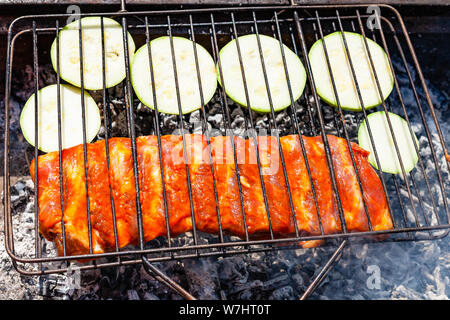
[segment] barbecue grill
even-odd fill
[[[71,256],[48,256],[43,248],[38,219],[39,203],[35,196],[35,252],[19,253],[14,249],[17,242],[13,230],[14,217],[11,212],[10,196],[10,165],[15,160],[10,158],[10,123],[9,102],[11,95],[11,78],[16,65],[13,59],[19,44],[30,48],[34,75],[34,93],[39,90],[39,66],[45,58],[44,52],[71,14],[33,15],[20,17],[11,24],[8,31],[5,101],[5,129],[4,172],[6,248],[18,272],[28,275],[38,275],[67,272],[71,262],[78,260],[91,260],[80,266],[81,270],[142,263],[148,272],[187,298],[193,297],[152,265],[152,262],[170,260],[298,248],[300,241],[315,240],[342,240],[341,244],[310,289],[314,288],[347,242],[351,240],[373,241],[374,236],[390,236],[386,241],[404,241],[441,238],[447,235],[450,224],[448,181],[444,178],[450,171],[448,150],[420,66],[401,15],[391,6],[378,4],[379,11],[374,14],[368,9],[370,5],[297,5],[293,3],[273,6],[215,8],[202,8],[173,10],[127,11],[125,1],[121,1],[121,10],[117,12],[83,13],[80,17],[96,16],[111,17],[122,24],[124,47],[128,48],[126,32],[130,32],[137,41],[143,44],[161,35],[180,35],[200,43],[209,50],[218,66],[221,78],[222,74],[219,50],[225,43],[247,33],[264,34],[274,37],[298,54],[306,68],[308,77],[306,89],[301,99],[295,103],[291,93],[291,105],[285,112],[289,119],[289,126],[282,126],[272,106],[267,120],[268,128],[277,136],[289,134],[322,136],[334,191],[342,224],[342,233],[304,236],[296,230],[296,235],[288,238],[276,238],[272,233],[269,239],[251,240],[247,231],[243,240],[224,235],[221,231],[219,211],[219,236],[206,236],[197,231],[194,223],[190,242],[181,244],[167,231],[166,240],[153,245],[143,241],[142,214],[140,207],[136,139],[142,132],[137,130],[136,119],[139,101],[134,98],[129,75],[130,56],[125,52],[126,78],[122,84],[123,94],[121,98],[126,111],[126,131],[132,143],[133,165],[137,195],[136,205],[139,235],[139,247],[119,249],[94,255],[90,233],[90,254]],[[394,110],[406,119],[410,132],[419,130],[423,138],[415,148],[419,155],[418,167],[411,173],[407,173],[402,165],[402,173],[397,176],[379,172],[394,228],[386,231],[374,231],[369,220],[369,232],[347,232],[326,134],[333,133],[346,139],[356,172],[355,160],[350,145],[352,141],[347,114],[340,106],[330,109],[333,116],[333,128],[326,125],[324,108],[317,93],[307,53],[312,43],[332,31],[357,31],[382,45],[388,56],[390,66],[394,73],[394,92],[379,108],[386,112]],[[244,125],[252,139],[258,127],[257,114],[235,105],[226,97],[225,90],[222,86],[216,94],[222,116],[221,133],[232,138],[239,135],[233,125],[234,110],[239,110],[244,119]],[[114,135],[110,91],[104,86],[98,94],[102,107],[106,142]],[[169,131],[164,125],[164,116],[156,108],[146,115],[152,124],[151,133],[158,136],[159,155],[161,158],[161,135]],[[209,139],[211,135],[208,113],[211,103],[202,105],[200,110],[201,132]],[[182,115],[180,101],[178,105],[177,127],[184,140],[187,132],[195,130],[188,125],[188,115]],[[284,161],[280,149],[281,161],[293,215],[292,199]],[[400,69],[408,74],[409,84],[399,83],[395,74]],[[415,104],[406,104],[403,97],[404,90],[412,91],[415,99]],[[410,122],[408,114],[419,113],[422,123]],[[369,58],[380,95],[381,90],[369,50]],[[362,107],[361,120],[370,114],[359,96]],[[401,65],[395,65],[390,57],[394,54],[401,58]],[[189,192],[192,221],[196,221],[191,196]],[[84,137],[85,173],[87,178],[86,141]],[[331,72],[329,54],[324,46],[327,66]],[[395,149],[399,155],[398,147],[400,143],[393,133]],[[35,190],[39,189],[39,177],[35,171]],[[377,22],[378,28],[370,28],[369,20]],[[37,158],[41,152],[35,147],[32,157]],[[270,211],[267,205],[267,196],[264,192],[265,206],[270,218]],[[258,157],[261,184],[264,190],[260,161]],[[426,148],[431,151],[429,157],[420,151]],[[88,205],[87,218],[91,230],[90,212]],[[359,87],[353,69],[353,78],[358,91]],[[57,85],[61,86],[61,79],[56,72]],[[413,79],[412,73],[418,74],[419,83]],[[192,188],[187,168],[188,189]],[[266,87],[268,82],[262,57]],[[380,154],[375,151],[378,168]],[[335,95],[336,83],[331,76]],[[434,142],[433,135],[437,135],[439,143]],[[367,128],[373,143],[372,130]],[[239,184],[239,171],[236,165],[237,179]],[[26,269],[30,265],[36,268],[32,271]],[[83,80],[82,58],[80,72]],[[200,71],[196,60],[198,79]],[[389,129],[393,131],[388,115]],[[36,126],[35,137],[37,142],[38,131]],[[151,75],[154,70],[150,59]],[[104,76],[105,72],[103,59],[102,71]],[[283,46],[279,47],[284,58]],[[424,92],[424,100],[418,92]],[[109,164],[108,146],[106,156]],[[199,83],[200,95],[203,86]],[[61,118],[57,124],[61,129]],[[300,105],[305,107],[299,112]]]

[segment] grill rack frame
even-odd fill
[[[357,237],[389,234],[398,233],[406,234],[407,238],[395,239],[398,240],[417,240],[414,233],[422,231],[429,231],[429,237],[420,239],[431,239],[444,237],[448,234],[450,226],[448,222],[450,216],[446,196],[446,189],[442,181],[440,170],[436,170],[441,190],[443,195],[444,207],[446,213],[447,223],[440,223],[432,227],[427,220],[427,226],[422,226],[398,228],[395,225],[393,230],[383,231],[374,231],[347,233],[345,227],[345,220],[343,219],[342,204],[338,204],[343,229],[343,233],[329,235],[322,234],[319,236],[299,236],[297,229],[296,231],[296,237],[291,238],[275,239],[271,231],[271,238],[267,240],[250,240],[246,229],[246,239],[241,241],[224,241],[223,235],[220,225],[219,243],[207,244],[198,244],[198,236],[195,229],[195,223],[193,223],[193,233],[194,245],[185,247],[172,247],[170,233],[170,228],[167,228],[169,241],[167,248],[144,249],[145,245],[142,234],[142,214],[140,209],[139,194],[139,182],[136,174],[138,170],[136,158],[136,149],[135,140],[136,136],[134,124],[134,109],[133,96],[129,74],[129,59],[127,49],[125,55],[126,71],[127,73],[124,88],[124,99],[126,104],[127,112],[129,135],[132,141],[133,163],[137,196],[136,202],[138,218],[139,244],[139,250],[119,250],[116,243],[116,251],[99,254],[92,254],[92,244],[91,231],[89,234],[90,250],[90,254],[74,256],[50,257],[43,257],[38,222],[35,223],[35,258],[26,258],[16,255],[14,248],[14,240],[10,202],[9,161],[9,99],[11,92],[11,79],[13,64],[14,41],[21,35],[26,32],[31,32],[33,36],[33,63],[35,75],[35,94],[39,88],[38,83],[39,76],[38,71],[39,64],[38,59],[38,32],[52,32],[56,33],[60,30],[59,19],[67,18],[71,15],[66,14],[24,16],[17,19],[10,25],[8,32],[8,41],[6,83],[5,106],[5,157],[4,176],[5,204],[4,208],[6,236],[6,250],[13,260],[14,265],[19,272],[29,275],[56,273],[66,272],[69,268],[58,268],[54,269],[42,268],[42,264],[51,262],[64,261],[68,264],[73,260],[86,259],[94,259],[92,264],[80,266],[81,270],[139,263],[143,263],[142,259],[122,260],[122,258],[136,256],[142,256],[154,253],[166,253],[170,254],[162,257],[145,258],[150,262],[176,259],[193,258],[203,256],[211,256],[264,251],[284,248],[275,246],[280,243],[295,243],[299,241],[323,239],[346,239],[352,237]],[[233,30],[234,37],[238,37],[237,26],[243,24],[254,24],[254,31],[258,32],[258,24],[271,22],[256,19],[256,13],[265,12],[273,12],[277,31],[275,37],[282,40],[279,23],[286,22],[293,24],[297,31],[297,40],[302,50],[301,55],[295,50],[302,59],[302,61],[306,67],[308,75],[308,82],[307,86],[314,96],[314,103],[319,118],[321,134],[324,139],[325,145],[327,145],[321,107],[313,80],[309,63],[307,56],[307,47],[302,24],[308,21],[316,21],[320,37],[323,38],[323,33],[321,23],[328,19],[336,19],[339,23],[339,28],[342,29],[342,20],[349,19],[357,19],[359,27],[364,35],[364,28],[361,20],[368,17],[360,14],[358,11],[368,7],[368,5],[336,5],[334,6],[284,6],[262,7],[226,8],[204,8],[185,10],[163,10],[153,11],[131,12],[126,11],[88,14],[81,14],[80,17],[93,16],[98,16],[107,17],[114,16],[121,19],[123,34],[130,30],[127,21],[130,17],[145,16],[145,26],[144,24],[147,45],[149,40],[149,27],[157,27],[148,23],[148,16],[167,16],[167,24],[163,26],[168,28],[169,36],[172,37],[172,29],[182,27],[190,29],[189,37],[195,41],[195,31],[194,27],[200,27],[205,25],[193,22],[193,15],[202,14],[210,14],[211,19],[210,26],[212,30],[211,38],[213,50],[213,58],[218,62],[220,70],[220,59],[218,59],[218,45],[216,28],[225,24],[231,25]],[[383,9],[388,10],[395,16],[401,29],[401,33],[408,48],[408,52],[412,58],[414,65],[414,69],[417,73],[424,91],[426,100],[438,134],[442,148],[447,158],[448,156],[446,145],[437,119],[434,110],[429,93],[416,56],[402,19],[398,11],[393,7],[386,5],[376,5]],[[430,147],[433,148],[433,142],[430,137],[430,132],[424,114],[422,104],[415,85],[412,79],[405,55],[392,23],[383,16],[380,16],[381,21],[387,24],[394,33],[394,38],[404,63],[422,120],[423,121]],[[392,66],[392,62],[389,57],[389,61],[394,74],[395,88],[397,90],[406,119],[411,130],[411,124],[408,118],[398,83],[395,74],[395,70]],[[31,29],[23,30],[14,34],[13,30],[16,24],[25,20],[32,20]],[[55,19],[55,28],[38,28],[36,22],[41,19]],[[189,22],[184,25],[178,24],[171,24],[170,15],[189,17]],[[221,89],[222,105],[224,109],[224,116],[230,121],[230,116],[226,98],[225,89]],[[243,12],[252,12],[253,17],[253,21],[247,21],[235,20],[235,16]],[[218,22],[214,20],[214,15],[222,15],[226,12],[230,12],[231,22]],[[107,96],[105,88],[103,88],[103,104],[105,117],[104,120],[106,126],[108,121]],[[31,272],[19,266],[18,263],[23,264],[39,264],[40,270]],[[417,223],[419,224],[410,187],[409,182],[405,185],[407,189]],[[318,12],[335,9],[336,17],[321,17]],[[191,214],[194,222],[195,218],[192,203],[192,197],[190,189],[189,170],[186,163],[186,167],[188,174],[188,186],[190,195],[191,209]],[[332,177],[333,187],[337,202],[339,202],[339,194],[337,191],[336,180],[333,178],[334,170],[329,170]],[[380,29],[380,34],[383,41],[383,47],[390,58],[383,29]],[[355,10],[356,15],[352,16],[341,16],[338,11]],[[85,175],[87,178],[87,166],[86,137],[84,137]],[[98,258],[116,258],[115,262],[96,263]],[[315,16],[298,16],[298,10],[307,14],[310,10],[315,10]],[[283,19],[283,20],[278,19],[278,15],[284,14],[287,12],[292,12],[292,18]],[[205,125],[205,106],[202,99],[202,104],[201,113],[202,125]],[[329,168],[333,168],[329,149],[326,151]],[[387,194],[383,174],[381,175],[384,191],[390,206],[389,195]],[[39,204],[35,196],[35,220],[38,216]],[[87,196],[88,206],[88,225],[90,231],[91,227],[89,208],[89,200]],[[177,252],[182,252],[186,250],[191,250],[195,253],[174,255]],[[439,167],[436,157],[436,153],[433,149],[432,153],[436,167]],[[159,113],[155,107],[155,122],[159,123]],[[350,146],[349,139],[345,129],[345,125],[341,123],[347,141]],[[270,218],[270,212],[267,203],[266,195],[264,191],[265,205]],[[184,130],[183,131],[184,156],[186,157],[186,148],[184,134]],[[339,103],[337,111],[345,122]],[[35,178],[37,190],[39,187],[38,178],[36,169]],[[159,151],[161,157],[161,152],[160,133],[157,133],[159,142]],[[434,211],[436,210],[433,194],[430,190],[431,198],[433,203]],[[399,196],[397,180],[394,175],[394,181],[397,192]],[[417,191],[420,206],[424,210],[420,195]],[[126,35],[124,37],[124,47],[128,48]],[[384,101],[382,104],[384,110],[388,111],[388,107]],[[406,181],[408,181],[408,177],[402,167],[403,175]],[[35,147],[35,158],[40,154],[36,146]],[[424,171],[421,158],[419,153],[419,164]],[[217,249],[217,251],[201,252],[201,250],[208,250],[210,249]],[[429,191],[430,188],[427,176],[424,174]],[[271,106],[271,115],[275,120],[275,114]],[[292,210],[292,204],[290,191],[288,188],[291,208]],[[57,84],[60,85],[60,78],[57,72]],[[250,113],[250,125],[253,126],[253,120]],[[432,231],[445,231],[434,235]],[[180,104],[179,107],[179,117],[182,119]],[[58,100],[58,114],[60,114],[60,104]],[[183,121],[179,121],[180,126],[183,130]],[[299,133],[298,124],[293,123]],[[165,205],[165,213],[167,219],[167,205]],[[196,60],[197,72],[199,74],[197,58]],[[447,171],[450,171],[448,160],[447,162]],[[269,245],[269,247],[257,247],[260,245]],[[155,125],[155,129],[159,131],[159,125]],[[62,159],[60,155],[59,159],[61,168]],[[284,171],[286,181],[288,186],[288,179]],[[366,112],[363,107],[364,118],[366,116]],[[262,176],[260,172],[261,183],[263,187]],[[108,133],[106,133],[106,143],[108,140]],[[118,231],[114,230],[116,239]],[[282,159],[283,169],[285,171],[285,166]],[[80,42],[80,52],[82,52],[81,41]],[[60,132],[61,121],[58,122]],[[295,122],[296,116],[291,117]],[[428,216],[423,214],[426,221]],[[291,28],[291,37],[294,33]],[[352,153],[352,160],[354,165],[354,159]],[[238,169],[236,164],[236,170],[238,176]],[[418,189],[413,181],[413,186]],[[439,221],[439,215],[435,212],[438,219]],[[293,42],[294,46],[296,42],[294,38]],[[80,67],[81,77],[83,73]],[[267,74],[265,80],[267,86]],[[217,201],[217,192],[215,192],[216,199]],[[113,208],[114,221],[115,221],[114,210]],[[336,87],[333,79],[333,86]],[[111,194],[111,201],[114,201]],[[233,34],[229,36],[233,39]],[[244,121],[248,121],[247,116]],[[83,126],[85,130],[85,120]],[[239,175],[237,180],[239,185]],[[392,210],[390,207],[390,212],[392,215]],[[37,133],[34,137],[38,138]],[[305,161],[307,158],[304,153]],[[64,222],[63,225],[63,234],[64,232]],[[196,57],[195,49],[194,45],[194,52]],[[199,86],[201,92],[201,83]],[[84,98],[81,103],[84,104]],[[37,115],[35,120],[37,124]],[[233,150],[235,156],[237,153]],[[65,235],[62,240],[65,241]],[[285,248],[291,248],[290,245]],[[306,150],[302,147],[303,152]],[[61,171],[59,176],[62,177]],[[329,61],[327,57],[327,65]],[[295,115],[295,111],[291,114]],[[233,134],[231,130],[231,138]],[[246,210],[242,210],[244,214]],[[305,95],[308,90],[305,90]],[[308,108],[309,113],[311,108]],[[246,122],[246,129],[248,125]],[[164,177],[162,177],[164,184]],[[276,121],[274,123],[276,127]],[[220,214],[218,216],[220,220]]]

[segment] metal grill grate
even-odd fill
[[[14,249],[15,239],[12,226],[14,217],[11,213],[10,190],[10,165],[9,140],[10,127],[9,101],[11,94],[11,76],[16,67],[13,57],[20,38],[32,42],[35,94],[39,89],[39,52],[45,50],[39,45],[42,39],[56,36],[69,15],[43,15],[27,16],[16,19],[9,28],[5,104],[5,162],[4,171],[6,247],[16,265],[39,264],[39,270],[30,272],[19,266],[18,271],[27,274],[43,274],[68,271],[63,267],[52,267],[51,263],[93,258],[91,263],[81,266],[81,270],[103,267],[141,263],[143,256],[147,262],[264,251],[298,246],[299,241],[322,239],[353,238],[389,234],[391,240],[431,239],[446,236],[449,226],[448,187],[444,177],[450,172],[448,160],[444,166],[439,161],[439,155],[448,156],[444,139],[422,74],[405,26],[399,13],[392,7],[381,5],[380,29],[368,30],[366,21],[374,18],[366,14],[367,6],[343,5],[339,6],[293,6],[178,10],[82,14],[81,17],[90,16],[113,17],[123,25],[124,48],[128,48],[126,32],[130,32],[148,45],[151,39],[161,35],[169,35],[171,42],[173,69],[177,67],[173,52],[173,35],[180,35],[203,44],[211,53],[219,69],[219,75],[223,84],[222,66],[218,53],[222,45],[249,32],[257,35],[266,89],[269,85],[259,35],[264,34],[274,37],[298,54],[307,70],[307,85],[300,102],[306,106],[307,126],[301,126],[289,79],[283,46],[280,45],[292,105],[286,110],[289,117],[291,134],[322,135],[333,189],[336,198],[342,230],[340,234],[325,234],[317,211],[321,234],[316,236],[301,236],[295,223],[295,235],[280,239],[273,234],[267,197],[265,190],[257,143],[255,145],[260,178],[269,224],[270,239],[251,240],[245,224],[245,239],[236,240],[225,235],[222,230],[218,205],[219,235],[206,241],[196,228],[189,168],[186,164],[191,217],[193,222],[192,243],[179,245],[170,232],[162,161],[160,161],[167,234],[167,244],[156,247],[146,246],[143,234],[138,172],[135,113],[138,102],[134,99],[130,79],[130,57],[125,50],[126,79],[123,83],[123,100],[126,106],[128,135],[131,139],[139,239],[138,248],[119,249],[118,245],[114,201],[111,190],[110,196],[112,205],[116,251],[93,255],[89,199],[86,197],[90,254],[67,257],[65,248],[66,234],[62,223],[64,256],[44,256],[39,229],[39,203],[35,196],[35,254],[20,256]],[[414,145],[420,157],[415,173],[406,173],[401,163],[402,173],[398,176],[379,173],[394,226],[390,231],[373,231],[365,200],[364,207],[369,224],[369,232],[347,232],[327,136],[330,130],[326,123],[323,111],[327,106],[322,105],[317,93],[307,53],[311,44],[330,32],[343,30],[358,32],[381,43],[389,58],[390,67],[394,72],[395,90],[381,107],[385,112],[395,109],[407,120],[409,130],[413,131],[413,125],[408,116],[412,112],[419,113],[425,139],[420,142],[432,151],[429,159],[420,153],[418,146]],[[246,220],[234,143],[233,115],[223,86],[217,91],[227,134],[231,137],[244,224]],[[337,100],[339,108],[333,109],[333,130],[347,141],[355,171],[357,172],[346,115]],[[203,132],[207,140],[211,159],[210,135],[207,117],[208,106],[204,102],[196,47],[193,46],[201,100],[200,118]],[[102,32],[102,65],[103,81],[102,100],[105,128],[111,128],[110,96],[105,86],[105,50]],[[154,96],[155,109],[149,117],[153,124],[154,133],[158,138],[159,156],[162,160],[161,137],[165,129],[161,124],[162,115],[158,112],[156,96]],[[183,154],[187,164],[185,116],[181,112],[180,95],[177,76],[175,71],[178,105],[178,125],[183,138]],[[276,134],[283,173],[287,188],[291,213],[296,220],[279,134]],[[256,143],[256,121],[254,114],[243,108],[245,127]],[[84,156],[84,175],[88,180],[84,93],[82,89]],[[271,129],[279,132],[271,95],[268,89],[271,110],[269,114]],[[353,78],[357,88],[359,101],[363,107],[362,119],[366,119],[370,111],[365,110],[351,59],[350,60]],[[248,90],[237,40],[239,56],[247,103],[250,106]],[[303,140],[299,139],[311,184],[312,178]],[[58,115],[59,149],[61,152],[61,106],[58,100]],[[111,136],[111,130],[106,130],[106,159],[109,168],[109,153],[108,140]],[[405,103],[404,91],[413,93],[414,104]],[[371,67],[375,77],[379,94],[381,90],[372,59],[368,50]],[[409,83],[399,83],[397,72],[406,73]],[[399,145],[388,117],[389,128],[392,133],[397,154]],[[38,139],[38,115],[36,107],[35,122],[36,147]],[[153,69],[150,46],[148,46],[150,73],[153,79]],[[218,199],[213,167],[211,163],[216,204]],[[327,66],[331,74],[329,54],[324,46]],[[35,191],[39,190],[39,176],[35,170]],[[400,65],[395,65],[390,57],[394,54],[399,57]],[[60,178],[62,182],[62,156],[59,152]],[[81,84],[83,88],[83,61],[81,53]],[[337,98],[336,82],[332,76],[333,91]],[[63,203],[63,184],[60,184],[61,204]],[[81,23],[79,48],[82,53]],[[376,160],[380,168],[379,155],[375,149]],[[408,218],[408,211],[413,214],[413,223]],[[413,78],[412,73],[418,74],[419,83]],[[57,84],[59,89],[61,81],[57,72]],[[370,138],[373,144],[372,130],[368,127]],[[35,146],[34,158],[40,154]],[[314,199],[317,208],[317,200],[313,185]],[[363,189],[358,175],[359,189]],[[438,191],[432,189],[438,184]],[[401,193],[406,188],[406,195]],[[346,51],[348,47],[344,39]]]

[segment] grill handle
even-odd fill
[[[327,262],[307,288],[299,300],[306,300],[311,294],[322,282],[328,274],[332,268],[335,263],[339,260],[342,254],[342,252],[348,241],[347,239],[346,239],[342,241],[342,242]]]
[[[160,270],[150,263],[146,257],[142,256],[143,265],[148,274],[155,278],[158,281],[175,291],[187,300],[198,300],[178,284]]]

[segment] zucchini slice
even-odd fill
[[[378,168],[374,152],[367,128],[366,121],[368,122],[371,130],[375,146],[381,166],[381,171],[394,174],[398,174],[402,172],[391,132],[387,120],[385,111],[380,111],[368,115],[361,125],[358,132],[358,141],[360,146],[370,152],[368,160],[375,168]],[[401,116],[389,112],[389,117],[397,143],[401,159],[406,172],[410,172],[415,166],[418,160],[418,155],[415,148],[413,138],[418,148],[419,143],[415,134],[411,135],[407,122]]]
[[[335,32],[324,37],[324,39],[339,100],[342,109],[354,111],[361,111],[362,109],[351,68],[344,42],[342,32]],[[377,106],[381,104],[378,88],[365,45],[363,36],[359,34],[350,32],[344,32],[345,38],[361,94],[365,109],[369,109]],[[322,41],[321,39],[314,43],[308,54],[314,79],[318,94],[324,101],[333,106],[337,107],[336,97],[335,96]],[[394,85],[393,76],[386,53],[377,43],[368,38],[366,38],[383,97],[383,101],[388,97],[392,90]]]
[[[256,34],[251,34],[238,37],[239,45],[249,98],[249,103],[247,103],[242,72],[237,47],[236,40],[232,40],[221,49],[220,54],[221,67],[227,95],[235,102],[245,107],[249,104],[251,109],[258,112],[266,113],[271,111],[268,93],[269,88],[274,111],[279,111],[288,107],[291,103],[286,74],[280,47],[280,43],[277,39],[263,35],[259,35],[268,82],[268,87],[267,89]],[[301,61],[297,55],[284,44],[283,49],[285,55],[286,63],[294,101],[298,100],[303,92],[306,82],[306,74],[305,69]],[[218,66],[217,69],[217,75],[220,83],[221,81]]]
[[[60,91],[62,150],[83,143],[83,130],[81,90],[73,86],[60,84]],[[45,152],[58,151],[58,112],[57,85],[53,84],[45,87],[38,91],[38,149]],[[95,137],[99,131],[101,122],[99,109],[91,96],[85,90],[84,98],[86,121],[86,142],[91,142]],[[22,132],[25,138],[31,145],[35,146],[35,93],[26,102],[21,112],[20,121]]]
[[[103,88],[102,55],[101,17],[87,17],[81,19],[82,29],[83,73],[83,80],[84,88],[90,90],[99,90]],[[122,27],[119,23],[109,18],[103,18],[105,51],[105,75],[106,88],[113,87],[122,81],[126,76]],[[79,21],[77,20],[65,26],[59,33],[59,50],[60,54],[59,65],[59,73],[61,78],[75,86],[81,87],[80,64],[79,29]],[[56,38],[51,46],[51,60],[55,71],[58,72],[57,63],[57,57]],[[128,32],[128,42],[129,56],[132,57],[135,50],[135,44],[130,34]]]
[[[159,112],[170,114],[179,114],[177,93],[171,45],[171,39],[167,36],[163,36],[150,41],[154,79],[155,83],[157,107]],[[201,99],[197,74],[197,68],[195,58],[194,45],[192,41],[181,37],[172,37],[173,43],[177,77],[180,99],[181,108],[183,114],[189,113],[201,108]],[[132,60],[130,73],[132,85],[137,96],[142,103],[153,109],[154,107],[154,101],[149,59],[148,46],[146,44],[138,49]],[[205,105],[210,101],[216,91],[217,85],[215,66],[213,59],[207,50],[199,44],[195,44],[196,48],[202,88],[203,101]]]

